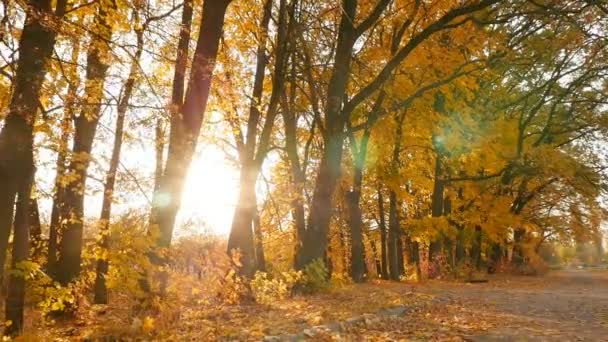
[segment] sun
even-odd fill
[[[201,146],[200,151],[196,154],[191,164],[185,184],[181,207],[177,220],[177,227],[192,221],[196,230],[202,232],[208,229],[212,232],[219,235],[228,236],[238,195],[238,180],[239,176],[238,169],[227,160],[224,151],[213,145]]]

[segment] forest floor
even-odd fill
[[[350,285],[320,294],[308,296],[298,296],[266,306],[251,303],[247,304],[206,307],[196,303],[179,303],[175,318],[168,323],[167,317],[155,319],[153,328],[147,336],[133,331],[127,336],[112,330],[127,326],[125,317],[118,313],[109,311],[88,318],[83,323],[74,325],[68,322],[50,327],[39,326],[36,335],[46,340],[89,340],[87,336],[109,340],[138,336],[137,340],[183,340],[202,341],[215,340],[238,341],[259,341],[265,338],[270,341],[293,340],[329,341],[558,341],[608,341],[608,270],[563,270],[536,277],[496,275],[488,277],[488,283],[463,283],[444,281],[429,281],[422,283],[402,283],[375,281],[357,285]],[[397,314],[381,314],[382,310],[391,307],[405,309]],[[313,326],[332,326],[333,331],[321,332]]]
[[[345,340],[358,340],[373,339],[392,340],[489,341],[608,341],[608,271],[582,270],[553,271],[547,275],[539,277],[509,276],[491,276],[488,283],[466,284],[438,281],[433,281],[413,286],[416,292],[436,296],[432,304],[421,307],[409,315],[383,319],[383,324],[357,326],[340,336]]]

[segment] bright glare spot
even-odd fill
[[[226,159],[223,151],[213,146],[205,146],[194,157],[186,180],[182,202],[178,217],[176,228],[183,224],[192,223],[196,231],[203,232],[207,227],[214,233],[228,236],[238,193],[238,170]]]
[[[168,206],[169,205],[171,201],[171,197],[169,194],[165,193],[157,193],[154,198],[153,201],[155,206],[162,207]]]

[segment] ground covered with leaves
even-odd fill
[[[313,295],[298,295],[266,305],[246,301],[236,304],[220,304],[207,301],[195,291],[155,315],[133,318],[128,307],[118,308],[90,307],[86,315],[74,320],[43,321],[34,315],[30,315],[28,325],[35,327],[33,334],[24,336],[27,340],[95,340],[100,338],[123,340],[264,340],[288,340],[298,336],[306,340],[379,341],[404,340],[429,341],[562,340],[579,340],[600,341],[608,337],[608,271],[570,270],[553,272],[541,277],[492,276],[487,283],[465,283],[442,281],[430,281],[422,283],[403,283],[374,281],[359,285],[348,285]],[[404,308],[399,314],[380,314],[386,308]],[[332,330],[314,329],[325,325]]]

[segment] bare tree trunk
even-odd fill
[[[31,166],[28,178],[20,184],[17,205],[17,210],[18,216],[15,217],[13,244],[12,252],[11,269],[15,271],[19,270],[22,262],[26,261],[29,257],[30,210],[31,211],[30,195],[32,186],[34,168],[33,163],[33,152],[31,155]],[[5,335],[9,335],[20,334],[23,329],[24,305],[25,295],[25,285],[26,279],[22,272],[13,272],[8,275],[8,287],[5,308],[5,320],[12,323],[5,328]]]
[[[400,260],[399,256],[402,252],[402,245],[401,247],[401,251],[399,251],[399,243],[401,232],[398,209],[399,207],[396,192],[394,189],[390,189],[389,196],[389,214],[388,247],[388,253],[389,275],[391,280],[399,280],[403,266],[402,264],[400,267]],[[403,135],[403,125],[405,118],[405,112],[403,112],[396,118],[397,124],[395,135],[395,142],[393,148],[393,153],[391,163],[391,174],[396,177],[399,173],[399,169],[401,165],[400,157],[401,151],[401,146]]]
[[[400,229],[398,211],[397,195],[392,189],[389,194],[389,219],[388,242],[389,275],[391,280],[399,280],[400,276],[401,268],[399,265],[399,256],[398,241],[400,238]]]
[[[382,279],[389,279],[388,265],[387,246],[387,230],[385,218],[384,205],[384,201],[382,192],[380,186],[378,188],[378,197],[379,225],[380,234],[381,242],[381,273]]]
[[[256,268],[256,269],[263,272],[266,272],[265,259],[264,249],[263,242],[263,234],[261,226],[259,213],[256,209],[253,220],[252,224],[254,233],[255,243]],[[257,204],[257,197],[256,202]]]
[[[128,78],[123,89],[123,95],[117,107],[117,114],[116,125],[113,148],[109,169],[106,176],[106,181],[104,187],[104,195],[100,219],[100,237],[99,248],[103,251],[107,251],[110,247],[110,219],[117,171],[119,166],[123,137],[125,119],[132,93],[137,83],[139,63],[143,50],[143,39],[144,28],[136,29],[137,41],[137,48],[133,58]],[[106,285],[106,277],[109,266],[107,258],[103,257],[97,259],[96,278],[94,288],[94,304],[108,304],[108,293]]]
[[[29,218],[30,233],[32,249],[31,253],[34,260],[38,260],[42,254],[44,248],[43,244],[44,242],[42,238],[42,229],[38,204],[38,200],[34,198],[30,198],[29,203],[29,214],[28,212]]]
[[[64,204],[63,217],[69,218],[61,239],[60,248],[60,255],[56,269],[57,280],[63,284],[67,284],[79,275],[81,266],[81,255],[83,244],[83,229],[84,201],[88,169],[90,163],[92,146],[100,115],[104,84],[107,70],[109,66],[109,47],[107,43],[112,37],[111,24],[107,22],[108,11],[115,10],[99,6],[97,14],[94,20],[94,34],[91,39],[87,56],[87,64],[85,88],[85,96],[87,103],[83,103],[81,113],[75,120],[75,129],[73,151],[74,156],[70,162],[68,172],[76,175],[75,180],[66,186]]]
[[[66,4],[66,0],[58,0],[55,14],[53,14],[51,1],[45,0],[31,1],[30,13],[28,12],[19,42],[19,58],[13,85],[13,91],[8,108],[8,113],[0,135],[0,281],[3,277],[9,238],[12,225],[15,202],[20,183],[29,176],[27,172],[31,166],[31,160],[30,156],[33,137],[32,129],[38,108],[38,98],[44,79],[48,60],[51,56],[57,33],[47,25],[43,25],[39,19],[41,15],[48,15],[50,20],[63,17]]]
[[[431,213],[432,217],[441,217],[443,214],[443,204],[444,182],[441,178],[442,177],[441,158],[440,154],[438,152],[435,161],[434,186],[431,201]],[[432,241],[429,247],[429,265],[432,263],[434,258],[441,253],[442,245],[441,236],[434,241]]]
[[[162,177],[163,173],[164,159],[165,136],[164,131],[164,127],[162,118],[158,118],[155,129],[155,163],[154,186],[154,192],[158,191]]]
[[[327,91],[327,100],[325,110],[325,126],[326,130],[325,143],[317,175],[306,232],[303,237],[300,248],[297,252],[295,269],[301,269],[316,259],[324,259],[328,241],[329,226],[333,209],[333,203],[332,199],[339,177],[343,150],[344,128],[344,120],[341,116],[342,105],[349,77],[353,46],[357,35],[353,22],[357,9],[357,0],[343,0],[341,20],[338,31],[338,39],[333,68]]]
[[[12,268],[18,267],[21,262],[27,260],[29,251],[29,201],[34,173],[33,148],[33,129],[39,104],[38,100],[46,72],[47,62],[52,53],[57,32],[39,19],[43,17],[50,20],[60,19],[64,14],[66,3],[64,0],[57,1],[55,13],[53,14],[51,0],[38,0],[30,3],[19,42],[19,58],[6,119],[0,135],[0,270],[2,279],[8,244],[8,239],[13,222],[13,216],[16,196],[19,194],[21,210],[19,225],[15,226],[13,242]],[[5,304],[5,321],[12,321],[5,329],[5,335],[15,335],[21,333],[23,326],[23,308],[25,293],[25,279],[20,273],[12,272],[9,277],[7,298]]]
[[[152,229],[159,229],[158,247],[165,248],[170,245],[177,213],[180,206],[184,183],[196,146],[209,96],[212,77],[219,46],[219,42],[223,27],[225,14],[231,0],[218,0],[203,2],[203,12],[197,45],[194,55],[188,88],[183,104],[178,112],[172,117],[169,148],[166,164],[159,188],[155,193],[151,217]]]
[[[291,205],[291,211],[295,227],[295,237],[296,245],[295,249],[296,255],[306,231],[304,200],[305,171],[298,155],[297,136],[296,137],[297,121],[294,108],[295,94],[295,71],[291,80],[290,98],[289,102],[284,99],[282,114],[283,114],[285,141],[285,149],[290,166],[291,176],[291,180],[293,187]],[[314,123],[311,129],[311,139],[314,132]]]
[[[80,42],[77,36],[72,41],[72,52],[70,64],[65,68],[70,78],[64,106],[64,111],[61,123],[61,134],[58,146],[57,154],[55,184],[54,188],[53,203],[49,228],[49,234],[47,260],[46,270],[50,274],[55,274],[55,269],[57,260],[59,236],[62,229],[62,221],[63,203],[65,199],[65,189],[63,185],[63,178],[65,175],[69,141],[73,128],[72,121],[75,117],[75,103],[79,84],[77,72],[78,59],[80,54]]]
[[[274,54],[275,59],[272,88],[263,126],[258,143],[258,124],[261,119],[261,114],[259,109],[263,88],[264,75],[267,63],[265,49],[272,6],[272,0],[267,0],[262,20],[260,26],[263,36],[258,47],[256,72],[247,128],[247,135],[246,140],[243,144],[243,150],[240,154],[242,167],[239,199],[235,211],[228,243],[228,253],[237,248],[242,254],[240,273],[250,277],[255,273],[255,259],[254,255],[255,249],[252,229],[252,222],[257,211],[257,203],[250,201],[255,195],[255,187],[257,179],[266,156],[280,100],[283,94],[285,74],[285,66],[287,59],[287,35],[293,24],[293,20],[288,20],[287,13],[287,0],[280,0],[277,27],[277,35]],[[289,11],[293,13],[293,7]]]
[[[481,226],[475,226],[474,237],[473,245],[472,246],[471,250],[472,258],[472,262],[473,264],[476,269],[480,269],[481,267],[482,237],[482,233]]]
[[[362,136],[358,148],[355,136],[351,133],[349,136],[351,149],[353,157],[353,183],[352,190],[348,192],[347,197],[349,216],[349,222],[351,229],[351,259],[352,268],[351,273],[354,282],[361,282],[364,280],[365,270],[365,266],[362,226],[363,228],[362,212],[360,202],[362,189],[363,173],[367,156],[368,145],[371,134],[371,129],[377,120],[380,109],[384,100],[384,93],[382,92],[377,98],[373,108],[368,116]]]

